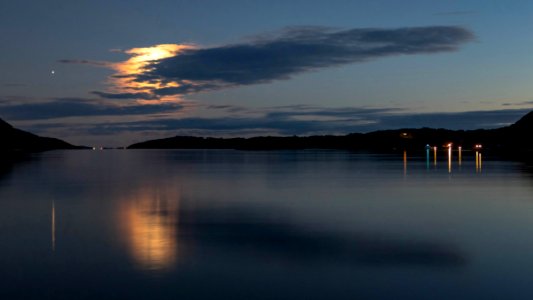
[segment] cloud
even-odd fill
[[[364,108],[353,108],[349,109],[308,107],[295,106],[281,109],[275,108],[265,111],[259,116],[246,116],[246,112],[241,110],[242,116],[224,117],[210,117],[163,118],[132,122],[122,122],[108,123],[105,127],[95,126],[91,133],[98,135],[115,134],[127,132],[149,132],[154,131],[171,132],[167,134],[218,136],[248,136],[252,133],[266,135],[303,135],[326,134],[344,134],[356,132],[368,132],[378,130],[408,128],[420,128],[424,127],[452,129],[456,130],[465,129],[498,128],[514,123],[531,110],[525,109],[463,112],[453,113],[407,113],[395,108],[374,109]],[[250,114],[257,114],[259,111],[253,110]],[[326,120],[316,116],[327,116]],[[219,108],[231,109],[231,106]],[[311,118],[302,118],[309,115]]]
[[[448,11],[436,13],[433,15],[438,16],[453,16],[466,15],[470,15],[475,14],[478,12],[471,10],[458,10],[456,11]]]
[[[4,105],[0,105],[0,115],[4,118],[10,120],[38,120],[80,116],[116,116],[139,115],[145,115],[157,113],[162,113],[175,112],[183,109],[183,106],[175,103],[164,103],[156,105],[133,105],[121,106],[87,99],[69,98],[62,98],[47,102],[16,104],[12,103]]]
[[[59,63],[70,64],[80,64],[84,65],[101,66],[106,67],[111,65],[113,63],[102,61],[83,60],[75,59],[62,59],[58,60]]]
[[[498,128],[512,124],[528,113],[531,109],[517,109],[447,113],[410,113],[394,108],[377,111],[370,110],[366,113],[358,108],[353,108],[353,118],[342,111],[346,109],[303,106],[299,105],[261,109],[227,105],[207,106],[208,109],[212,109],[216,116],[188,117],[184,114],[173,114],[173,112],[181,112],[188,108],[189,104],[180,104],[183,108],[170,103],[159,105],[139,105],[127,109],[113,108],[99,109],[91,107],[93,111],[61,112],[63,105],[29,108],[22,105],[17,112],[7,111],[0,105],[0,116],[10,122],[17,127],[37,134],[67,138],[71,141],[80,144],[96,143],[112,146],[123,146],[142,141],[179,135],[218,137],[286,136],[297,135],[301,136],[335,134],[361,133],[379,130],[428,127],[432,128],[463,129]],[[93,116],[91,115],[118,116],[122,117],[59,119],[68,116]],[[229,116],[219,116],[219,110],[234,112]],[[153,114],[148,117],[140,117],[145,114]],[[9,119],[4,113],[10,112]]]
[[[155,95],[148,93],[144,92],[130,93],[110,93],[98,91],[92,91],[91,94],[93,94],[103,98],[110,99],[116,99],[114,100],[123,99],[133,99],[150,100],[154,100],[159,98]]]
[[[360,63],[391,56],[441,53],[456,51],[464,44],[474,40],[474,34],[465,28],[456,26],[436,26],[387,29],[370,28],[340,29],[308,26],[288,28],[273,34],[263,34],[239,43],[210,47],[201,47],[189,44],[163,44],[121,51],[130,57],[122,62],[106,62],[64,59],[59,62],[105,66],[117,72],[109,78],[109,83],[114,87],[112,92],[92,92],[103,97],[113,99],[137,99],[154,100],[159,99],[174,100],[181,95],[189,94],[239,86],[267,83],[279,80],[286,80],[296,75],[321,69],[355,63]]]
[[[435,26],[391,29],[358,29],[340,30],[318,27],[299,27],[287,29],[277,35],[260,37],[244,43],[207,48],[186,48],[172,56],[149,62],[133,80],[138,83],[174,83],[177,87],[163,90],[165,94],[184,94],[235,86],[256,84],[288,79],[295,75],[320,69],[354,63],[368,61],[384,57],[400,55],[427,54],[455,51],[462,45],[474,39],[474,35],[466,28],[450,26]],[[157,89],[153,93],[163,92]]]
[[[511,103],[503,103],[502,106],[529,106],[533,105],[533,101],[523,101],[525,102]]]
[[[371,117],[381,116],[388,113],[402,112],[397,108],[367,108],[351,107],[329,108],[325,108],[313,106],[299,105],[295,105],[293,106],[288,106],[277,108],[267,112],[266,117],[273,119],[298,119],[304,117],[307,119],[319,119],[325,117],[335,120],[341,120],[358,121],[367,119]]]
[[[245,112],[245,113],[249,111],[250,110],[243,106],[229,105],[209,105],[205,107],[210,110],[219,110],[230,113],[234,113]]]
[[[2,84],[2,86],[7,87],[22,87],[27,86],[27,84],[21,83],[6,83]]]
[[[407,114],[397,114],[382,116],[379,120],[379,125],[376,129],[416,128],[424,127],[454,129],[454,130],[469,129],[478,129],[483,128],[488,129],[501,127],[509,125],[515,122],[528,113],[531,109],[506,109],[504,110],[478,111],[439,113]]]

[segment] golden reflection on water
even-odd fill
[[[448,172],[451,173],[452,171],[452,149],[451,147],[452,146],[448,147]]]
[[[141,191],[137,197],[123,202],[120,209],[122,226],[133,259],[136,265],[143,270],[158,271],[162,271],[172,268],[176,263],[178,252],[177,227],[177,223],[179,204],[179,198],[168,199],[159,195],[159,193],[151,193],[147,191]]]
[[[458,147],[458,165],[461,166],[462,164],[462,147]]]
[[[437,164],[437,147],[433,147],[434,157],[434,165],[436,168]]]
[[[482,154],[478,151],[477,150],[475,154],[476,168],[476,172],[481,172],[482,168]]]
[[[405,177],[407,174],[407,153],[405,150],[403,153],[403,157],[404,175]]]

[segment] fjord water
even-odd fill
[[[460,161],[456,152],[449,162],[445,151],[427,159],[426,155],[386,155],[354,153],[345,151],[298,151],[166,150],[116,150],[112,151],[55,151],[42,153],[0,169],[0,299],[384,299],[530,299],[533,295],[530,280],[533,276],[533,172],[529,164],[505,161],[464,152]]]

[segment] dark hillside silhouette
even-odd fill
[[[533,140],[529,137],[533,131],[533,112],[531,112],[511,126],[495,129],[461,130],[434,129],[430,128],[412,129],[383,130],[367,133],[354,133],[342,136],[329,135],[300,137],[296,136],[278,137],[270,136],[246,138],[209,138],[189,136],[179,136],[163,139],[152,140],[134,144],[127,149],[253,149],[258,150],[281,149],[344,149],[378,151],[391,151],[405,149],[424,149],[427,145],[441,147],[451,143],[466,150],[471,149],[480,143],[487,150],[504,153],[509,152],[528,152],[533,150]]]
[[[78,149],[83,148],[72,145],[64,141],[58,139],[38,136],[31,133],[14,128],[6,122],[0,119],[0,152],[32,152],[49,150],[60,149]]]

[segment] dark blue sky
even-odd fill
[[[455,128],[497,127],[514,121],[533,107],[531,83],[533,79],[533,40],[529,37],[533,22],[533,3],[529,1],[318,1],[50,1],[1,1],[0,6],[0,118],[37,133],[59,137],[75,143],[98,145],[123,145],[149,138],[186,134],[229,136],[264,134],[296,134],[343,133],[387,128],[433,126]]]

